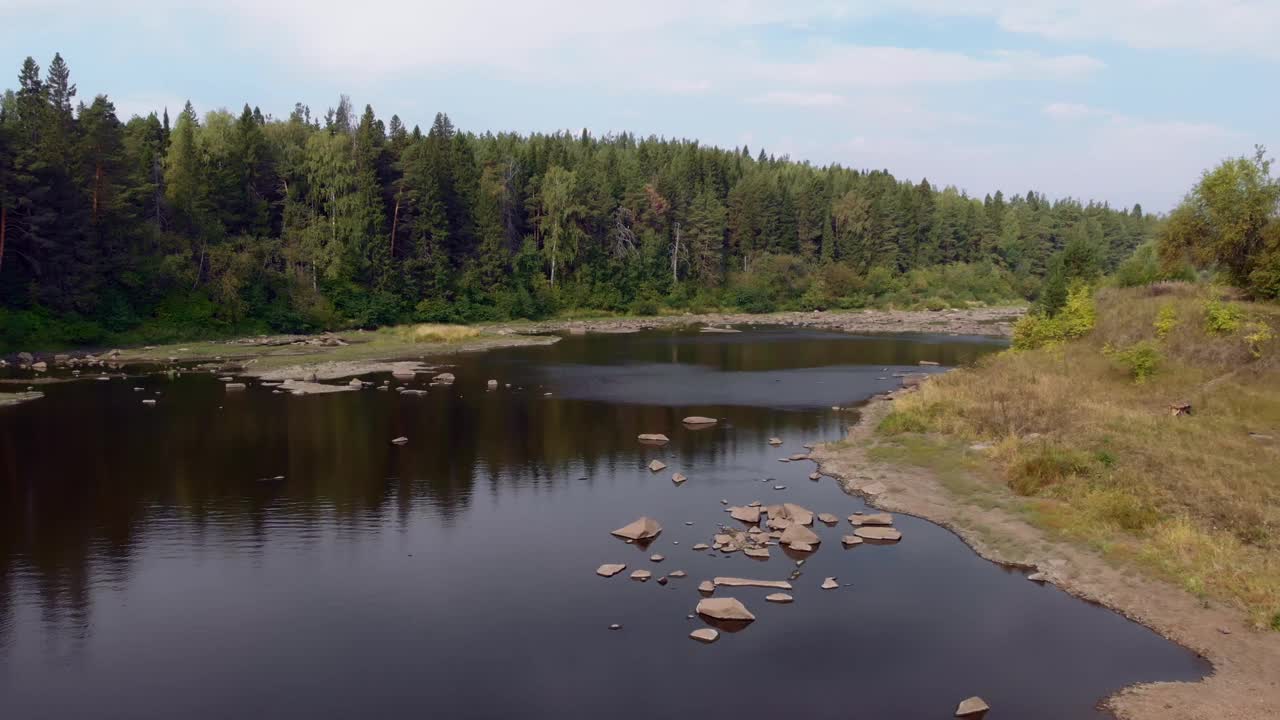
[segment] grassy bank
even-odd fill
[[[899,400],[877,429],[887,442],[880,455],[927,466],[952,468],[950,486],[964,493],[981,495],[984,487],[1007,486],[1020,500],[1013,509],[1055,536],[1092,547],[1114,562],[1173,581],[1205,600],[1231,602],[1247,610],[1257,626],[1280,629],[1280,341],[1280,307],[1231,300],[1211,288],[1180,283],[1123,290],[1107,289],[1096,295],[1096,321],[1082,336],[1034,349],[1010,351],[930,381],[918,392]],[[1191,404],[1190,415],[1173,415],[1171,405]]]

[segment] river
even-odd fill
[[[231,393],[210,373],[135,373],[129,378],[47,385],[43,399],[0,410],[0,718],[332,718],[373,717],[642,719],[784,713],[813,718],[948,718],[962,698],[979,694],[994,707],[988,718],[1091,718],[1101,698],[1132,682],[1198,679],[1210,669],[1203,660],[1132,621],[976,557],[953,533],[923,520],[897,515],[901,543],[842,548],[850,513],[871,510],[829,478],[811,481],[811,462],[778,462],[812,442],[840,440],[862,400],[899,384],[893,373],[918,371],[921,359],[956,366],[1003,347],[993,339],[926,335],[862,336],[787,328],[756,328],[737,334],[658,331],[566,337],[557,344],[450,357],[451,387],[365,376],[428,390],[422,397],[375,390],[297,397],[257,385]],[[813,523],[822,543],[808,556],[774,547],[769,560],[691,549],[731,521],[721,500],[734,504],[791,502],[842,518],[837,526]],[[707,646],[689,639],[700,582],[718,575],[785,580],[804,557],[789,605],[765,603],[765,588],[720,588],[714,597],[736,596],[757,616],[752,624]],[[657,519],[665,529],[647,549],[624,543],[609,532],[643,515]],[[720,418],[714,429],[686,430],[679,419],[694,414]],[[658,448],[636,442],[639,433],[666,433],[671,443]],[[627,571],[608,579],[595,574],[601,563],[627,563]],[[655,578],[678,569],[688,574],[660,586]],[[628,579],[638,567],[652,571],[654,581]],[[827,575],[838,578],[838,590],[818,588]],[[657,474],[645,467],[655,458],[670,466]]]

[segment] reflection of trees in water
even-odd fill
[[[468,357],[455,371],[461,379],[453,389],[432,388],[424,398],[370,390],[317,397],[276,396],[259,387],[229,396],[211,377],[148,378],[145,383],[163,389],[160,406],[145,409],[124,382],[54,386],[46,399],[0,416],[0,646],[10,634],[20,592],[33,592],[49,630],[73,642],[87,633],[93,587],[128,585],[135,554],[155,537],[189,551],[204,548],[259,557],[270,541],[321,542],[328,532],[349,537],[383,531],[392,521],[403,530],[417,514],[430,513],[434,522],[459,523],[479,491],[495,495],[511,485],[539,492],[652,457],[675,455],[683,462],[729,462],[739,447],[761,447],[778,430],[809,437],[826,422],[821,413],[793,413],[741,406],[681,408],[558,399],[533,388],[483,392],[485,379],[538,371],[531,363],[679,362],[750,371],[861,362],[907,364],[925,356],[945,362],[969,361],[987,346],[931,347],[890,340],[854,343],[814,341],[748,342],[730,335],[731,341],[709,342],[700,337],[621,336],[516,352]],[[691,412],[731,418],[734,428],[685,432],[679,420]],[[637,444],[637,434],[665,431],[674,441],[660,451]],[[407,447],[392,446],[389,439],[402,435],[411,439]]]

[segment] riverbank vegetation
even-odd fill
[[[1093,290],[1101,274],[1078,254],[1067,253],[1065,298],[1057,305],[1044,301],[1014,328],[1014,349],[938,378],[898,401],[878,427],[884,437],[909,440],[916,457],[975,444],[990,461],[990,472],[974,473],[980,481],[1003,484],[1026,501],[1020,508],[1036,524],[1070,540],[1085,543],[1113,559],[1172,580],[1201,597],[1232,602],[1248,610],[1257,625],[1280,630],[1280,360],[1280,306],[1273,302],[1280,292],[1280,182],[1270,176],[1270,165],[1260,149],[1254,156],[1228,160],[1206,174],[1160,230],[1154,244],[1141,249],[1105,284],[1137,286]],[[1197,274],[1221,280],[1226,284],[1150,281]],[[942,440],[933,445],[919,443],[921,436]]]
[[[930,309],[1015,301],[1066,292],[1054,268],[1070,266],[1069,245],[1111,271],[1154,231],[1156,220],[1141,211],[1026,192],[970,197],[955,188],[896,178],[887,171],[811,165],[746,147],[718,149],[690,140],[632,135],[472,133],[457,130],[443,113],[424,129],[341,100],[324,114],[300,104],[285,118],[274,118],[246,104],[241,111],[160,108],[148,117],[119,118],[107,96],[78,101],[67,62],[56,56],[44,74],[30,58],[0,105],[0,350],[90,344],[135,344],[264,332],[302,332],[408,323],[474,323],[584,311],[634,314],[729,309],[757,312],[886,306]]]

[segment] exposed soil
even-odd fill
[[[1207,603],[1178,587],[1118,568],[1090,550],[1050,539],[1045,533],[1003,508],[976,504],[948,490],[931,470],[914,466],[872,461],[867,450],[875,443],[874,427],[891,407],[891,396],[871,401],[844,444],[816,446],[811,457],[820,463],[822,472],[836,477],[848,493],[866,496],[869,503],[883,509],[921,517],[951,529],[985,559],[1041,572],[1053,583],[1075,596],[1109,607],[1207,658],[1214,666],[1213,674],[1198,683],[1156,683],[1132,686],[1107,699],[1106,705],[1120,717],[1133,720],[1272,720],[1280,717],[1280,633],[1252,628],[1244,612],[1215,603]]]

